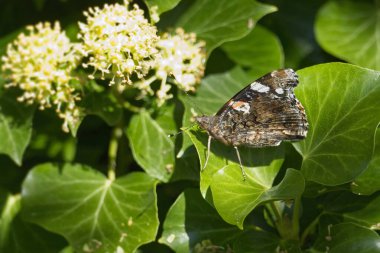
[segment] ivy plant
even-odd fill
[[[38,1],[8,1],[0,11],[0,206],[0,252],[22,253],[59,253],[206,252],[245,253],[280,252],[380,252],[380,53],[379,20],[380,2],[376,0],[357,1],[321,0],[316,1],[242,0],[181,0],[110,1]],[[254,148],[244,147],[238,148],[246,176],[244,180],[234,148],[213,139],[208,149],[208,133],[195,123],[194,116],[215,114],[232,96],[261,76],[280,68],[293,68],[300,78],[294,93],[305,109],[309,125],[306,138],[298,142],[284,142],[275,147]]]

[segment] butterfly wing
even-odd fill
[[[214,117],[213,125],[211,129],[211,134],[218,139],[225,143],[235,146],[249,146],[253,147],[274,146],[279,144],[284,140],[298,140],[302,139],[306,136],[308,125],[305,113],[303,107],[295,97],[293,89],[298,83],[298,77],[293,70],[287,69],[273,72],[262,77],[246,87],[229,100],[218,112]]]

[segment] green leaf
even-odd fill
[[[10,230],[12,221],[19,211],[20,209],[20,196],[13,196],[9,194],[6,196],[2,196],[5,195],[2,191],[0,197],[6,199],[4,203],[0,203],[5,205],[3,207],[1,204],[0,209],[1,213],[0,220],[0,249],[2,253],[5,246],[8,240]]]
[[[202,195],[205,197],[208,189],[213,180],[213,177],[224,170],[226,166],[230,166],[235,165],[233,169],[229,169],[239,172],[233,176],[237,176],[236,181],[242,181],[243,177],[239,164],[236,153],[233,147],[228,147],[215,140],[211,142],[211,148],[209,160],[206,168],[201,173],[201,178],[200,187]],[[281,165],[283,156],[283,150],[280,148],[268,148],[258,149],[240,148],[239,150],[242,162],[246,173],[258,166],[268,166],[274,160],[278,160],[280,161],[270,168],[273,170],[266,170],[262,169],[258,175],[266,179],[266,183],[270,184],[277,173]],[[187,132],[196,148],[199,157],[201,169],[203,168],[205,163],[207,152],[207,143],[208,135],[201,130],[197,125],[185,132]],[[221,175],[228,178],[230,176],[226,175]]]
[[[371,229],[375,229],[380,230],[380,196],[377,196],[376,198],[372,200],[368,203],[362,208],[358,210],[351,212],[346,212],[344,213],[344,217],[349,221],[354,221],[352,222],[358,223]]]
[[[158,227],[155,186],[157,182],[144,173],[132,173],[112,181],[106,178],[100,173],[86,166],[66,164],[61,168],[52,164],[43,164],[32,169],[25,180],[22,189],[22,209],[25,219],[41,226],[48,230],[62,235],[67,239],[77,252],[133,252],[140,245],[154,240]]]
[[[110,93],[104,91],[99,93],[95,92],[92,92],[86,95],[83,102],[85,110],[86,110],[86,114],[91,115],[96,115],[103,119],[108,125],[113,126],[120,122],[122,115],[122,109],[120,105],[114,96]]]
[[[180,195],[170,209],[166,217],[163,227],[163,232],[162,236],[159,240],[159,242],[167,245],[172,248],[175,252],[190,252],[196,245],[201,243],[206,240],[211,241],[213,245],[224,245],[241,233],[237,228],[224,222],[218,214],[202,197],[198,190],[193,189],[189,189]]]
[[[188,32],[195,32],[200,39],[205,41],[207,53],[210,54],[212,50],[221,45],[225,42],[239,39],[245,36],[251,31],[258,20],[264,16],[277,10],[277,8],[273,6],[260,3],[253,0],[241,0],[237,2],[236,1],[222,0],[199,0],[194,2],[188,11],[180,19],[177,24],[178,27],[182,27]]]
[[[375,131],[380,120],[380,83],[379,72],[373,71],[342,63],[331,63],[319,65],[304,69],[298,72],[300,77],[300,84],[295,93],[305,108],[310,126],[308,135],[304,141],[293,144],[303,157],[302,171],[306,179],[327,185],[339,185],[350,181],[367,168],[372,156]]]
[[[267,201],[294,199],[302,194],[304,187],[304,180],[302,175],[299,171],[292,169],[288,170],[284,178],[279,185],[272,187],[272,184],[275,177],[277,169],[281,166],[282,160],[274,160],[270,165],[252,168],[246,171],[247,175],[247,180],[242,182],[240,170],[238,165],[228,165],[218,171],[212,179],[211,188],[214,204],[219,213],[227,223],[236,225],[242,229],[244,220],[249,213],[257,206]]]
[[[301,252],[296,245],[290,243],[285,241],[281,240],[276,234],[267,232],[264,230],[260,231],[251,231],[244,233],[244,235],[239,237],[234,241],[233,248],[233,253],[252,253],[273,252],[290,252],[294,253]]]
[[[252,80],[247,75],[241,68],[236,67],[230,71],[220,74],[216,74],[210,75],[203,79],[199,88],[197,92],[197,95],[194,99],[194,103],[185,104],[188,110],[190,106],[196,112],[202,114],[209,115],[214,114],[234,95],[249,84]]]
[[[284,58],[281,44],[276,35],[258,24],[247,36],[239,40],[225,43],[222,47],[229,57],[238,64],[245,67],[249,67],[252,79],[255,79],[276,69],[279,69],[283,67],[283,62]]]
[[[338,225],[329,226],[329,233],[325,238],[325,242],[328,248],[328,253],[358,253],[356,252],[365,253],[370,253],[379,252],[380,248],[380,240],[379,235],[375,232],[369,229],[350,223],[336,224]]]
[[[179,106],[175,103],[168,103],[164,105],[160,108],[160,109],[155,116],[155,120],[158,124],[164,131],[167,134],[175,134],[178,132],[177,127],[176,119],[177,115],[177,106]]]
[[[0,153],[10,156],[17,165],[21,165],[24,152],[30,141],[32,130],[32,121],[34,113],[34,106],[28,106],[17,101],[17,96],[13,90],[5,91],[0,89]]]
[[[357,194],[364,195],[370,195],[380,190],[380,135],[380,131],[378,128],[376,132],[375,143],[375,148],[374,153],[370,162],[366,170],[361,174],[352,182],[351,187],[352,191]]]
[[[174,165],[174,145],[172,141],[158,123],[150,117],[149,112],[143,111],[133,116],[126,132],[130,142],[130,146],[134,157],[137,162],[149,175],[162,181],[167,182],[171,176]]]
[[[181,0],[145,0],[145,1],[151,11],[152,7],[157,6],[158,8],[158,14],[162,14],[162,13],[170,10],[174,8]]]
[[[304,189],[304,179],[300,172],[293,170],[289,170],[283,180],[278,186],[271,188],[274,180],[282,164],[283,151],[281,147],[256,149],[250,148],[239,148],[244,170],[248,178],[244,181],[235,150],[220,143],[213,141],[211,145],[211,151],[209,160],[206,168],[202,171],[201,176],[200,188],[203,196],[207,197],[209,186],[211,189],[211,194],[213,199],[213,203],[221,216],[227,222],[242,228],[244,220],[249,213],[257,206],[265,201],[281,199],[293,199],[301,194]],[[202,169],[205,163],[207,148],[207,134],[199,130],[199,127],[193,127],[188,133],[197,150]]]
[[[19,214],[21,200],[19,195],[8,195],[7,200],[1,214],[0,221],[0,252],[27,253],[46,253],[57,252],[64,247],[67,243],[63,238],[55,234],[50,233],[40,227],[22,220]]]
[[[329,1],[322,7],[317,16],[315,28],[317,40],[324,49],[336,57],[343,59],[351,63],[357,64],[364,67],[380,70],[380,49],[379,36],[380,22],[378,10],[379,6],[369,1],[354,1]]]

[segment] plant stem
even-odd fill
[[[124,108],[132,112],[133,112],[137,113],[141,111],[141,108],[138,107],[133,105],[130,103],[126,101],[123,101],[123,104],[122,104]]]
[[[113,129],[109,145],[108,155],[109,159],[108,168],[108,176],[109,180],[113,181],[115,179],[116,175],[115,171],[117,162],[116,164],[117,155],[119,140],[122,135],[122,129],[119,127],[117,126]]]
[[[284,231],[282,219],[282,217],[274,201],[272,201],[271,203],[270,201],[270,206],[275,217],[275,223],[277,230],[281,236],[282,237],[284,237],[285,236]]]
[[[9,234],[10,226],[11,222],[20,210],[20,203],[21,197],[18,193],[17,195],[9,195],[4,205],[3,210],[1,214],[0,219],[0,220],[4,222],[0,222],[0,249],[3,248],[8,238]]]
[[[318,224],[320,216],[319,214],[307,227],[303,232],[300,240],[300,245],[303,245],[305,242],[306,238],[309,234],[315,227]]]
[[[299,219],[301,204],[301,198],[299,197],[298,196],[295,200],[293,208],[292,225],[292,237],[294,240],[298,240],[299,238]]]

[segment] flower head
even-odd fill
[[[95,72],[100,71],[103,79],[106,75],[113,78],[110,84],[113,84],[115,77],[121,79],[123,83],[131,84],[131,75],[136,74],[139,79],[143,78],[151,68],[153,63],[153,56],[157,53],[156,44],[158,39],[156,27],[150,24],[144,16],[144,12],[135,4],[131,10],[127,1],[122,5],[118,4],[106,5],[102,8],[95,7],[84,13],[87,18],[87,24],[80,23],[80,32],[79,36],[83,41],[84,53],[89,56],[88,62],[84,66],[89,66],[93,67]],[[91,74],[89,78],[95,78]]]
[[[158,43],[159,54],[156,61],[155,68],[157,77],[162,80],[167,78],[167,76],[173,76],[178,87],[183,90],[188,91],[194,91],[196,86],[199,82],[204,73],[205,61],[204,42],[200,41],[198,43],[195,33],[185,33],[183,29],[177,27],[175,36],[167,33],[164,34]]]
[[[36,102],[41,110],[50,107],[55,106],[58,116],[64,119],[63,129],[68,132],[68,124],[74,123],[79,117],[79,110],[75,105],[75,101],[79,99],[74,88],[69,84],[72,79],[71,72],[78,64],[80,60],[79,49],[79,45],[71,42],[61,29],[57,21],[53,26],[47,22],[45,23],[40,23],[34,26],[27,26],[27,34],[21,33],[14,42],[8,45],[6,55],[2,57],[4,77],[10,81],[6,87],[16,86],[23,90],[23,94],[17,100],[31,104]]]

